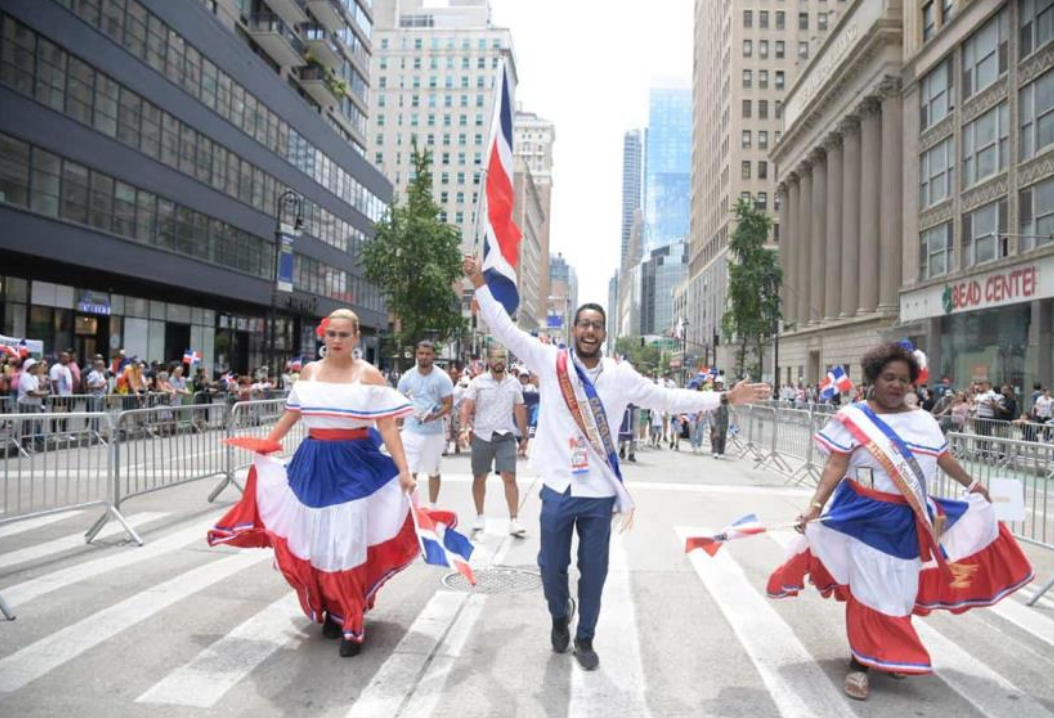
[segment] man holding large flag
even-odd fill
[[[579,601],[581,609],[573,650],[582,669],[597,669],[600,660],[592,645],[607,570],[612,513],[621,513],[628,527],[634,504],[622,481],[611,417],[620,418],[629,404],[671,413],[691,413],[714,409],[720,403],[722,394],[662,387],[639,375],[629,363],[601,357],[607,319],[603,308],[596,304],[583,304],[575,313],[569,348],[547,345],[516,327],[475,257],[464,258],[464,273],[472,283],[482,315],[494,336],[539,377],[540,394],[538,428],[530,453],[533,468],[543,477],[539,564],[552,624],[551,639],[553,651],[565,653],[571,642],[569,625],[576,605],[569,595],[568,574],[572,537],[576,527],[579,538]],[[770,386],[743,381],[726,394],[731,404],[764,400],[771,392]]]

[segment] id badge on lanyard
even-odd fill
[[[584,437],[579,436],[569,439],[571,459],[571,474],[579,476],[589,473],[589,468],[588,445]]]

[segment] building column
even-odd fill
[[[842,142],[840,134],[831,134],[825,142],[827,171],[826,216],[826,246],[823,265],[825,269],[840,271],[842,251],[842,186],[843,182],[842,163]],[[835,319],[840,312],[841,290],[841,281],[836,279],[832,281],[825,281],[824,308],[824,320],[829,321]]]
[[[843,189],[841,278],[840,307],[839,317],[846,318],[854,316],[857,308],[858,292],[858,265],[860,246],[860,178],[861,142],[859,117],[850,114],[840,123],[839,130],[843,138]]]
[[[899,309],[899,290],[901,285],[903,260],[902,253],[902,207],[903,203],[902,194],[902,115],[901,82],[896,78],[888,78],[881,84],[881,142],[882,146],[880,226],[881,246],[879,265],[880,288],[878,310],[896,314]]]
[[[798,303],[797,298],[799,292],[797,270],[797,256],[800,244],[800,179],[798,175],[792,172],[788,178],[789,185],[788,196],[788,223],[785,246],[786,253],[785,294],[785,322],[797,324],[798,320]]]
[[[799,209],[799,226],[800,230],[796,244],[798,250],[796,268],[797,284],[797,316],[799,327],[804,327],[809,321],[811,316],[809,283],[811,262],[811,238],[813,229],[812,214],[812,198],[813,178],[811,163],[806,159],[800,166],[801,187]]]
[[[779,294],[781,307],[784,317],[787,312],[787,292],[786,283],[788,275],[787,253],[788,243],[788,233],[790,229],[790,221],[789,188],[786,180],[777,186],[778,209],[778,236],[777,251],[782,277]]]
[[[878,273],[880,265],[880,182],[882,174],[880,103],[874,98],[870,97],[863,102],[861,110],[861,155],[860,198],[860,242],[857,275],[859,290],[857,316],[868,315],[876,310],[878,302]]]
[[[825,291],[824,271],[826,264],[826,221],[827,175],[826,152],[818,147],[809,154],[813,165],[811,217],[812,217],[812,231],[810,237],[809,298],[810,310],[808,324],[819,324],[824,317]]]

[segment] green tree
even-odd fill
[[[641,337],[637,336],[619,337],[616,342],[616,352],[624,356],[641,373],[651,373],[661,368],[662,360],[662,351],[659,347],[650,343],[641,346]]]
[[[431,153],[419,151],[415,143],[412,154],[414,173],[408,186],[405,203],[395,196],[384,217],[376,225],[375,238],[364,245],[361,257],[367,279],[375,284],[387,300],[389,310],[397,320],[392,336],[392,349],[401,355],[403,349],[431,336],[438,342],[446,342],[464,330],[465,322],[460,310],[460,297],[456,290],[461,277],[460,231],[440,220],[440,208],[432,197]]]
[[[736,359],[737,374],[741,376],[745,372],[756,378],[761,374],[762,347],[778,326],[781,312],[779,298],[782,275],[775,252],[764,247],[771,225],[771,219],[764,213],[757,210],[751,202],[741,198],[735,208],[736,227],[729,243],[729,249],[734,261],[729,266],[728,293],[728,306],[722,318],[722,329],[727,341],[737,342]]]

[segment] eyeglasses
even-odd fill
[[[587,331],[590,327],[596,331],[605,331],[605,323],[598,321],[580,320],[576,324],[577,327]]]
[[[350,332],[339,332],[335,330],[327,330],[325,333],[328,338],[333,339],[338,338],[345,339],[349,339],[354,335]]]

